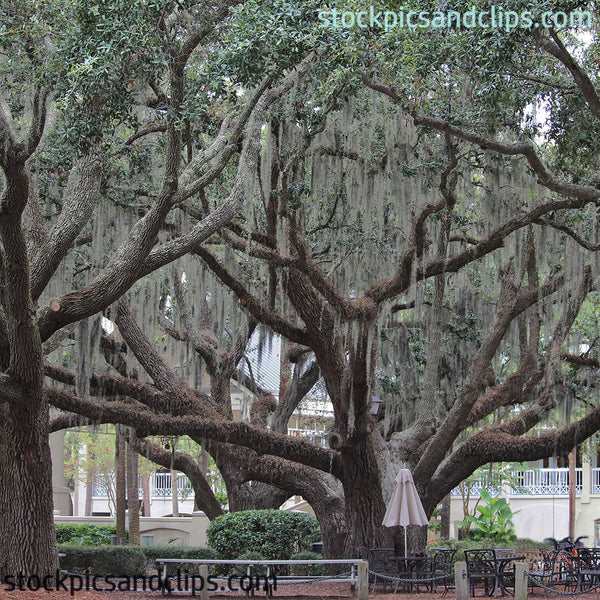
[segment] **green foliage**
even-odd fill
[[[216,491],[214,495],[216,499],[222,507],[223,507],[227,506],[229,499],[228,501],[228,496],[226,492]]]
[[[551,544],[546,542],[540,542],[527,538],[517,538],[510,542],[499,542],[488,539],[475,540],[471,539],[456,540],[458,539],[440,539],[436,541],[434,545],[428,546],[431,548],[437,547],[442,548],[449,548],[457,551],[453,559],[456,562],[464,560],[464,550],[487,548],[495,548],[500,549],[504,548],[517,549],[526,549],[551,548]]]
[[[273,510],[250,510],[225,514],[213,520],[207,530],[208,544],[218,552],[220,559],[234,559],[246,552],[255,551],[263,555],[268,559],[288,559],[291,555],[300,551],[310,549],[312,543],[321,539],[320,528],[315,518],[308,514]]]
[[[70,524],[56,524],[55,528],[56,532],[57,544],[69,544],[87,546],[110,544],[112,536],[116,534],[116,527],[111,525],[99,526],[88,524],[82,524],[78,525]]]
[[[243,553],[236,558],[239,560],[266,560],[264,556],[260,553],[255,551],[249,551]],[[247,565],[237,565],[234,570],[235,574],[239,577],[246,575],[248,571]],[[266,568],[262,567],[254,566],[251,572],[255,575],[266,575]]]
[[[595,157],[597,152],[598,122],[587,108],[583,95],[571,92],[573,83],[559,63],[535,45],[530,28],[520,27],[508,31],[502,27],[479,27],[399,28],[387,32],[362,29],[354,31],[354,44],[348,48],[346,60],[363,61],[387,84],[394,87],[408,110],[412,104],[424,112],[480,132],[485,135],[497,135],[510,130],[513,135],[534,138],[543,130],[554,167],[591,181],[598,175]],[[571,31],[561,31],[560,35],[595,84],[599,73],[593,62],[597,57],[597,39],[575,25]],[[541,13],[567,12],[580,8],[595,11],[595,3],[545,0],[508,0],[501,5],[503,11],[531,11],[533,23],[540,22]],[[402,2],[386,2],[387,6],[401,4],[405,15],[409,11],[435,11],[450,5],[429,0],[407,0]],[[489,11],[490,3],[485,0],[456,0],[450,8],[463,14],[472,8],[477,11]],[[544,104],[543,121],[531,113],[532,104]],[[342,2],[335,3],[341,10]],[[507,72],[517,76],[506,77]]]
[[[58,105],[68,118],[69,126],[64,129],[64,136],[74,143],[99,139],[106,133],[112,133],[117,124],[125,122],[132,126],[136,124],[136,117],[133,109],[140,82],[159,80],[168,60],[166,46],[176,32],[163,29],[160,24],[173,6],[169,0],[149,1],[124,1],[88,0],[72,2],[72,23],[57,52],[63,66],[56,87]],[[172,28],[176,29],[179,23],[172,23]]]
[[[477,469],[474,473],[459,484],[462,500],[464,515],[463,526],[465,535],[470,526],[470,522],[467,519],[470,504],[469,500],[473,497],[477,489],[484,488],[486,492],[495,491],[497,495],[504,486],[508,486],[516,490],[520,489],[518,478],[515,478],[515,470],[528,468],[519,463],[490,463]],[[479,503],[483,496],[480,496],[472,510],[472,516],[477,515],[476,510]]]
[[[319,576],[324,574],[324,565],[297,565],[291,566],[291,575],[308,576]],[[319,554],[310,550],[306,550],[292,555],[289,560],[321,560],[323,557]]]
[[[206,547],[191,547],[173,546],[170,545],[166,546],[147,546],[141,547],[147,559],[147,568],[158,568],[155,562],[158,558],[165,559],[204,559],[213,560],[219,557],[214,549]],[[183,572],[192,573],[197,572],[197,565],[189,565],[184,564],[180,565],[173,565],[168,567],[167,572],[168,576],[173,576],[176,572],[178,568]]]
[[[93,575],[106,576],[110,575],[115,577],[126,576],[132,577],[145,574],[147,560],[141,547],[121,546],[111,546],[93,547],[64,545],[59,547],[59,552],[67,554],[60,561],[61,569],[71,572],[80,573],[88,571]]]
[[[213,549],[205,547],[159,546],[105,546],[92,548],[87,546],[62,544],[59,548],[59,552],[65,553],[67,557],[61,558],[60,564],[62,569],[72,572],[83,572],[89,568],[91,573],[101,575],[128,576],[143,575],[147,569],[157,568],[156,559],[203,559],[212,560],[217,558],[217,553]],[[178,565],[168,566],[168,575],[173,576],[179,568],[183,572],[191,574],[198,572],[198,565]]]
[[[184,551],[183,556],[184,558],[197,559],[207,559],[214,560],[218,558],[217,552],[213,549],[208,547],[188,547],[183,549]]]
[[[512,521],[513,512],[505,498],[498,496],[492,496],[484,489],[480,489],[480,495],[486,504],[477,506],[478,515],[466,515],[465,521],[457,523],[462,526],[476,526],[468,531],[475,541],[483,539],[499,542],[510,542],[517,538],[514,532],[514,525]]]
[[[326,50],[332,46],[340,36],[338,32],[326,31],[319,27],[317,15],[320,3],[313,0],[307,0],[300,3],[288,0],[249,0],[230,10],[231,18],[219,25],[222,42],[219,52],[212,55],[211,60],[199,65],[196,77],[199,92],[205,94],[208,88],[210,92],[222,96],[229,95],[235,103],[235,92],[253,86],[267,74],[275,76],[294,66],[314,48],[319,47],[321,51],[321,63],[330,69],[323,72],[328,74],[335,66]],[[325,75],[320,81],[326,80]]]
[[[434,510],[431,516],[431,520],[428,526],[428,530],[437,532],[441,531],[441,509],[438,505]]]

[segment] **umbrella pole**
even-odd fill
[[[404,529],[404,541],[405,551],[404,556],[406,557],[408,556],[407,547],[407,526],[405,526]]]

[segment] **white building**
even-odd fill
[[[513,481],[519,487],[504,486],[502,491],[514,513],[513,522],[518,537],[541,541],[549,537],[561,539],[569,535],[569,468],[556,466],[561,462],[553,458],[528,464],[531,468],[513,470]],[[575,468],[575,537],[586,536],[585,545],[594,547],[600,540],[600,463],[597,456],[591,458],[584,456],[579,467]],[[454,526],[450,534],[457,538],[459,528],[455,523],[464,519],[462,498],[458,488],[452,491],[451,514],[451,522]],[[474,485],[471,494],[470,506],[472,511],[478,499],[477,485]]]

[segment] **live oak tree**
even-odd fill
[[[520,438],[545,418],[558,401],[571,398],[573,381],[566,385],[571,370],[560,365],[560,359],[584,365],[570,354],[593,340],[576,336],[560,351],[560,346],[586,297],[596,285],[597,149],[589,134],[597,127],[596,69],[592,67],[596,44],[596,29],[584,27],[574,31],[528,29],[509,32],[478,31],[475,36],[469,32],[441,31],[425,36],[409,31],[403,41],[415,41],[410,52],[414,60],[409,64],[396,54],[397,61],[386,66],[405,64],[403,71],[363,72],[363,83],[392,99],[415,124],[436,132],[450,143],[476,152],[514,178],[516,157],[520,157],[544,194],[522,195],[512,209],[515,219],[533,218],[528,234],[521,241],[529,246],[520,270],[530,287],[538,285],[541,276],[563,277],[565,285],[552,311],[561,303],[567,308],[552,335],[547,322],[548,309],[536,309],[527,326],[522,317],[515,331],[520,360],[502,386],[493,386],[481,399],[472,394],[473,384],[463,387],[463,400],[454,407],[415,465],[415,477],[429,505],[435,494],[429,491],[442,486],[449,474],[470,474],[478,461],[533,459],[551,451],[552,439],[560,439],[561,430],[536,439],[531,436]],[[449,455],[450,439],[468,423],[472,423],[487,410],[515,404],[523,406],[505,422],[478,431]],[[596,416],[592,389],[578,392],[580,422],[565,428],[573,437],[570,444],[588,434]],[[588,27],[592,25],[593,3],[539,3],[533,7],[534,14],[588,10]],[[382,61],[391,58],[390,37],[380,45]],[[505,7],[516,11],[533,8],[516,1]],[[491,207],[490,222],[501,211],[504,206]],[[477,241],[463,238],[473,251],[477,251]],[[482,382],[486,375],[482,369],[477,375]],[[509,246],[511,253],[520,247]],[[473,361],[470,370],[479,365]]]
[[[560,359],[590,341],[568,336],[575,318],[597,280],[595,148],[588,134],[597,101],[592,71],[584,71],[595,46],[584,47],[582,66],[565,46],[568,34],[551,31],[481,31],[395,32],[387,36],[358,33],[351,40],[365,49],[361,54],[350,44],[349,58],[366,86],[392,100],[399,108],[395,111],[384,104],[370,111],[352,104],[333,125],[320,120],[328,111],[323,99],[308,92],[286,108],[281,122],[274,121],[265,163],[271,165],[262,185],[263,219],[255,218],[244,234],[223,236],[239,252],[275,267],[280,275],[279,290],[286,313],[292,306],[299,318],[293,323],[282,312],[273,313],[244,279],[204,246],[197,252],[241,300],[247,311],[286,337],[314,351],[336,412],[331,444],[341,465],[336,474],[343,484],[349,547],[386,542],[389,534],[380,527],[392,475],[404,460],[411,465],[428,513],[450,489],[482,463],[505,460],[530,460],[564,452],[597,430],[599,411],[588,403],[596,387],[580,392],[580,411],[575,422],[540,435],[533,431],[571,391]],[[380,375],[401,394],[390,400],[384,426],[376,430],[369,414],[371,396]],[[427,343],[422,373],[416,378],[417,363],[407,330],[416,319],[422,321]],[[548,132],[535,121],[534,104],[544,105],[548,115]],[[578,3],[540,4],[538,10],[576,9]],[[422,173],[414,184],[400,182],[400,171]],[[412,122],[435,133],[419,132],[421,143],[409,132]],[[409,317],[389,320],[395,312]],[[372,95],[362,103],[376,104]],[[319,202],[326,210],[313,210]]]
[[[2,173],[0,223],[2,295],[0,316],[1,400],[0,504],[2,512],[0,575],[54,573],[57,562],[53,523],[49,433],[48,396],[44,388],[44,354],[52,352],[76,328],[83,347],[92,330],[85,320],[107,308],[142,277],[177,259],[233,218],[245,201],[247,174],[253,172],[258,158],[260,131],[270,105],[289,90],[298,75],[292,68],[308,55],[302,47],[284,63],[267,65],[257,86],[240,88],[237,82],[220,80],[217,90],[197,76],[221,32],[219,26],[239,2],[55,2],[37,3],[25,1],[0,3],[2,88],[0,95],[0,166]],[[187,229],[168,222],[180,203],[193,199],[228,167],[236,171],[231,188],[221,196],[218,208]],[[86,348],[80,355],[76,390],[85,397],[89,384]],[[128,186],[129,181],[140,182],[140,172],[145,172],[144,185]]]
[[[390,532],[380,526],[396,470],[404,461],[411,466],[428,514],[454,486],[481,465],[492,461],[529,460],[566,452],[598,429],[600,414],[594,403],[594,372],[585,374],[592,385],[579,388],[575,420],[548,431],[534,431],[570,393],[583,368],[594,368],[594,358],[578,355],[582,344],[594,341],[577,336],[576,317],[597,283],[595,147],[586,130],[595,126],[596,96],[592,72],[585,69],[594,45],[583,47],[581,63],[565,45],[568,34],[551,31],[448,31],[350,32],[345,59],[330,73],[317,67],[291,100],[282,102],[265,132],[255,210],[219,234],[221,247],[197,246],[193,250],[238,299],[242,310],[315,357],[336,413],[328,450],[242,424],[195,416],[159,419],[145,408],[54,395],[53,403],[91,418],[113,419],[135,427],[140,436],[156,433],[184,434],[251,448],[270,469],[245,476],[282,487],[308,481],[306,466],[335,476],[343,488],[330,512],[341,525],[323,540],[328,554],[351,554],[358,545],[389,544]],[[384,417],[376,422],[369,413],[374,392],[386,395]],[[536,102],[539,114],[548,115],[547,128],[535,120]],[[564,360],[580,370],[565,369]],[[256,51],[248,34],[247,48]],[[247,14],[243,23],[253,31]]]
[[[211,416],[216,424],[231,420],[230,382],[232,378],[247,386],[257,397],[251,407],[251,426],[264,430],[268,414],[272,413],[270,430],[286,434],[289,416],[318,379],[318,369],[314,361],[304,368],[302,359],[296,358],[289,385],[277,400],[237,368],[255,326],[254,318],[246,321],[235,302],[224,303],[217,284],[206,273],[195,276],[200,261],[192,258],[178,261],[185,278],[173,268],[171,277],[157,281],[155,301],[171,297],[172,303],[165,313],[158,306],[148,322],[138,324],[134,315],[144,314],[143,305],[149,302],[144,294],[133,294],[131,308],[123,301],[118,302],[118,311],[109,313],[124,341],[120,343],[103,334],[100,344],[107,362],[114,367],[111,373],[91,373],[88,395],[91,399],[128,398],[126,417],[116,417],[119,405],[112,402],[110,411],[104,412],[104,401],[84,405],[73,393],[77,377],[75,373],[56,364],[46,363],[45,375],[71,388],[71,392],[49,388],[47,392],[51,403],[67,411],[76,411],[88,419],[67,412],[52,419],[51,429],[55,431],[71,426],[123,418],[127,424],[146,425],[146,407],[161,416],[159,431],[170,435],[173,421],[168,417],[179,414]],[[249,450],[190,431],[191,437],[214,458],[227,487],[229,509],[276,508],[292,494],[301,494],[309,499],[322,523],[325,535],[330,539],[340,539],[339,520],[331,517],[332,507],[341,502],[339,484],[331,477],[312,469],[301,469],[298,465],[261,456]],[[211,519],[222,514],[222,509],[209,484],[197,458],[177,449],[171,440],[165,447],[149,439],[139,439],[133,435],[128,442],[144,456],[164,467],[183,471],[189,478],[194,489],[196,505]],[[204,378],[197,372],[202,360],[210,381],[210,396],[198,392]],[[187,343],[187,349],[172,345],[166,335],[159,336],[159,344],[150,340],[158,325],[173,340]],[[153,385],[138,380],[145,371]],[[226,324],[219,322],[218,315],[228,316]]]
[[[537,436],[530,432],[548,416],[568,387],[562,357],[581,368],[595,366],[579,355],[580,341],[569,337],[577,314],[597,280],[595,209],[599,194],[594,179],[596,148],[585,130],[595,126],[597,96],[587,60],[594,47],[583,48],[581,60],[569,51],[564,32],[453,31],[348,32],[347,54],[336,53],[337,69],[321,44],[313,44],[320,57],[305,84],[295,86],[293,100],[281,102],[270,118],[259,154],[258,137],[269,105],[291,89],[291,79],[259,96],[270,85],[261,75],[272,63],[263,15],[248,1],[230,26],[227,49],[212,38],[210,49],[228,58],[238,43],[252,60],[231,61],[243,89],[256,89],[255,106],[228,202],[216,193],[203,200],[200,192],[221,174],[226,162],[239,150],[214,132],[233,127],[236,141],[254,106],[252,98],[224,120],[209,114],[204,126],[216,145],[192,153],[175,189],[186,122],[179,114],[177,68],[167,89],[164,77],[133,73],[127,59],[121,65],[133,97],[166,119],[165,176],[149,205],[134,208],[145,213],[111,263],[102,262],[82,291],[62,295],[35,317],[20,300],[40,297],[53,260],[39,260],[25,289],[11,267],[5,274],[6,372],[3,388],[8,410],[26,407],[38,416],[38,440],[44,440],[48,429],[45,401],[89,419],[119,422],[132,427],[138,435],[183,435],[251,449],[236,456],[249,459],[243,477],[301,493],[329,517],[324,539],[327,554],[351,554],[358,545],[389,544],[389,532],[380,526],[395,470],[405,461],[412,467],[428,513],[453,486],[479,466],[491,461],[533,459],[569,449],[599,428],[600,412],[581,403],[583,414],[573,423]],[[238,299],[241,310],[297,345],[298,355],[315,356],[336,413],[329,449],[223,418],[215,406],[172,372],[137,330],[123,301],[106,315],[131,334],[129,344],[153,381],[152,386],[122,377],[80,376],[74,391],[49,386],[42,396],[42,342],[62,327],[107,308],[141,276],[192,250]],[[5,117],[3,129],[4,215],[15,211],[2,227],[6,265],[19,264],[27,276],[26,255],[10,249],[15,238],[24,248],[18,220],[30,191],[13,207],[16,190],[28,182],[27,152],[41,137],[39,129],[22,145]],[[110,93],[110,71],[97,69],[93,60],[69,71],[69,76],[84,76],[81,83],[65,78],[63,110],[105,109],[129,115]],[[168,18],[158,9],[156,33],[178,57],[187,47],[181,32],[193,23],[186,13]],[[274,3],[270,30],[285,34],[308,17],[291,5]],[[32,554],[11,559],[5,569],[22,569],[32,555],[40,559],[51,543],[48,531],[45,540],[22,544]],[[231,224],[211,250],[201,244],[214,230],[196,219],[209,213],[223,216],[218,225]],[[546,99],[549,127],[540,143],[531,106]],[[103,36],[102,11],[79,9],[87,31]],[[97,165],[92,144],[75,170],[70,188],[87,179],[78,174]],[[384,419],[376,422],[369,413],[373,392],[386,392]],[[45,242],[32,199],[31,243]],[[164,223],[175,201],[186,210],[184,221]],[[200,195],[196,213],[186,205],[182,190]],[[231,222],[245,192],[256,201]],[[101,140],[98,121],[85,119],[92,140]],[[86,393],[101,383],[107,398],[99,401]],[[164,225],[179,240],[155,241]],[[158,43],[151,35],[136,45],[136,53]],[[38,351],[25,365],[21,352],[29,344]],[[56,250],[50,242],[38,256],[53,257]],[[166,68],[182,65],[167,52]],[[30,323],[30,342],[23,338],[23,323]],[[60,380],[59,368],[46,366],[46,372]],[[35,365],[36,386],[25,376]],[[98,76],[109,92],[98,96]],[[82,231],[81,225],[66,245],[67,249]],[[588,401],[596,388],[582,390]],[[140,132],[163,127],[153,122]],[[183,324],[192,343],[194,329]]]

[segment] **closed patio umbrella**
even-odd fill
[[[405,546],[405,556],[407,556],[407,533],[406,526],[411,525],[427,526],[429,522],[416,489],[411,471],[403,467],[399,472],[395,480],[396,484],[391,498],[387,507],[386,513],[383,520],[383,525],[387,527],[402,526],[406,529],[404,538]]]

